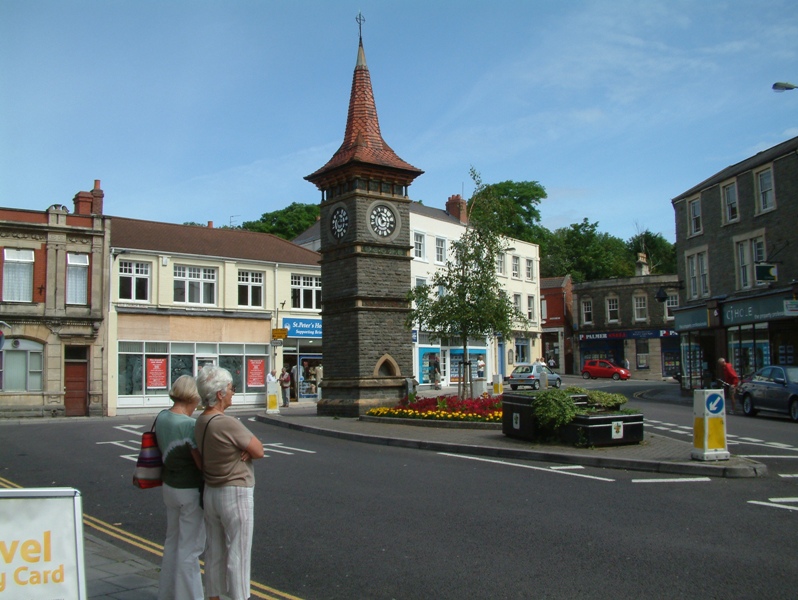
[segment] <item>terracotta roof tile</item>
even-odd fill
[[[302,265],[317,265],[320,258],[318,253],[296,245],[274,235],[237,229],[220,229],[131,219],[120,217],[111,217],[111,247],[118,248],[180,254],[208,256]]]
[[[400,158],[388,145],[382,137],[368,68],[366,64],[364,50],[361,42],[358,51],[358,58],[353,77],[347,122],[343,143],[332,157],[324,166],[305,178],[312,182],[325,174],[342,166],[357,163],[391,168],[409,172],[409,182],[423,172]]]

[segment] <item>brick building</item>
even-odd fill
[[[569,374],[574,374],[573,329],[573,313],[572,309],[573,299],[572,281],[569,274],[563,277],[546,278],[540,279],[542,341],[543,356],[547,362],[553,359],[557,370],[562,373]]]
[[[795,246],[795,227],[798,222],[798,141],[796,137],[748,158],[717,173],[672,200],[675,215],[679,281],[683,282],[681,306],[675,313],[675,329],[680,333],[683,370],[683,388],[687,390],[706,385],[714,376],[716,362],[719,357],[729,358],[738,373],[745,374],[770,364],[795,365],[798,342],[798,255]]]
[[[106,361],[104,355],[105,314],[108,266],[109,220],[103,214],[103,193],[98,180],[91,192],[78,192],[74,199],[74,212],[62,204],[54,204],[44,211],[0,208],[0,257],[3,272],[0,307],[0,326],[5,337],[0,354],[0,415],[8,417],[45,416],[80,416],[105,414]]]

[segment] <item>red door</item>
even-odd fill
[[[77,362],[65,362],[65,397],[64,399],[66,416],[86,416],[88,413],[88,365],[87,361]]]

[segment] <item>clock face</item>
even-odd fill
[[[331,231],[334,237],[339,240],[346,234],[349,222],[349,217],[345,208],[339,207],[332,212],[331,223]]]
[[[381,237],[388,237],[396,230],[396,217],[393,212],[387,206],[379,205],[372,209],[370,217],[370,223],[374,233]]]

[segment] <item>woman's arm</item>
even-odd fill
[[[264,457],[264,450],[262,442],[254,436],[252,436],[249,443],[246,448],[241,454],[241,460],[245,461],[255,459],[259,459]]]

